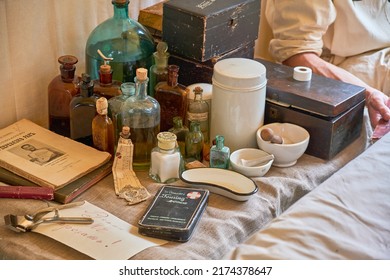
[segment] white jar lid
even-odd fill
[[[213,76],[212,80],[214,85],[216,84],[221,87],[233,90],[255,90],[264,87],[266,84],[266,69],[264,65],[259,62],[252,59],[244,58],[228,58],[219,61],[214,65],[213,72]]]
[[[158,147],[164,150],[170,150],[175,148],[176,144],[177,137],[174,133],[170,132],[159,132],[157,136],[158,143]]]

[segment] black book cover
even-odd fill
[[[209,192],[208,190],[167,185],[163,185],[160,189],[139,222],[139,233],[144,235],[175,241],[185,242],[189,240],[197,223],[203,212],[207,204]]]

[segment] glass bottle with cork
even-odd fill
[[[203,90],[199,85],[193,89],[194,95],[193,103],[192,101],[188,106],[187,115],[187,126],[189,127],[191,123],[195,121],[200,123],[200,129],[203,134],[204,140],[203,155],[203,159],[209,160],[210,145],[209,140],[209,106],[207,102],[203,100],[202,96]]]
[[[184,170],[184,165],[180,151],[176,141],[176,135],[171,132],[160,132],[157,136],[158,143],[156,147],[151,151],[151,164],[149,172],[150,177],[157,182],[162,183],[171,183],[178,180],[180,172]]]
[[[63,136],[70,137],[70,103],[72,99],[77,93],[77,77],[75,76],[76,64],[78,61],[77,57],[70,55],[59,56],[58,61],[60,64],[60,74],[53,79],[48,86],[49,120],[49,129],[54,132]]]
[[[230,148],[226,146],[224,146],[224,136],[220,135],[216,135],[216,144],[211,147],[210,152],[210,161],[209,163],[211,168],[218,168],[227,169],[229,168]]]
[[[114,12],[113,17],[108,19],[97,26],[90,34],[87,41],[85,50],[86,58],[86,72],[90,75],[93,80],[98,78],[98,71],[101,64],[103,64],[103,59],[98,55],[97,50],[102,50],[108,57],[113,58],[113,62],[110,64],[113,70],[113,80],[124,82],[133,82],[136,75],[136,68],[143,67],[148,69],[152,66],[153,58],[153,53],[155,50],[155,44],[153,38],[148,30],[138,22],[129,17],[128,12],[129,0],[112,0]]]
[[[161,107],[161,131],[167,131],[173,127],[173,118],[176,116],[180,116],[184,120],[186,116],[187,106],[187,96],[190,90],[185,86],[178,83],[179,70],[179,66],[175,65],[168,65],[168,80],[165,82],[161,82],[156,85],[155,90],[155,98],[159,103]]]
[[[173,127],[169,129],[169,132],[171,132],[175,134],[177,138],[177,142],[179,146],[181,154],[184,156],[185,154],[185,140],[186,136],[189,131],[188,127],[183,124],[183,120],[182,117],[178,116],[175,116],[173,119]]]
[[[200,123],[195,121],[191,122],[189,131],[186,136],[185,145],[185,159],[187,163],[196,160],[202,162],[203,158],[203,154],[202,154],[204,143],[204,139],[203,134],[200,129]]]
[[[89,74],[83,73],[79,84],[79,88],[80,92],[72,98],[70,105],[70,126],[71,138],[77,141],[81,142],[90,146],[93,146],[92,135],[92,121],[95,116],[96,112],[96,102],[99,97],[94,94],[94,85]]]
[[[93,145],[96,149],[110,153],[112,155],[114,155],[114,145],[115,147],[114,138],[114,128],[112,120],[107,116],[108,110],[108,103],[106,97],[100,97],[96,102],[96,108],[97,114],[94,118],[92,122],[92,131]]]
[[[160,82],[162,82],[167,81],[168,77],[168,63],[169,55],[171,55],[167,52],[168,48],[167,44],[164,42],[160,41],[157,45],[156,49],[157,51],[153,53],[154,60],[154,64],[151,66],[150,71],[150,80],[149,95],[153,97],[155,96],[155,86]]]
[[[125,82],[127,83],[122,83],[120,88],[121,90],[121,94],[108,100],[108,115],[111,119],[113,123],[114,127],[115,143],[117,144],[122,127],[122,122],[121,117],[122,107],[124,103],[129,97],[134,95],[135,93],[135,84],[132,82]]]
[[[119,81],[113,80],[113,71],[110,65],[109,66],[109,62],[113,60],[113,58],[106,57],[99,49],[98,53],[102,58],[104,62],[100,67],[99,70],[99,79],[95,80],[94,81],[94,88],[95,94],[96,94],[101,97],[105,97],[107,99],[117,96],[121,94],[120,88],[121,82]]]
[[[135,81],[135,95],[128,98],[123,105],[121,112],[122,125],[130,127],[131,139],[134,146],[134,151],[133,164],[134,170],[147,170],[150,166],[150,156],[151,150],[157,145],[157,135],[160,131],[160,106],[157,100],[147,95],[148,75],[147,77],[148,70],[144,68],[137,68],[137,75]]]

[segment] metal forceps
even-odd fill
[[[84,224],[89,224],[93,223],[93,219],[86,217],[63,217],[59,215],[59,210],[69,208],[75,207],[84,204],[84,201],[72,203],[56,206],[47,207],[39,210],[33,214],[27,214],[23,216],[9,214],[5,216],[4,215],[5,225],[12,230],[18,232],[27,232],[32,230],[42,223],[61,223]],[[45,215],[54,211],[54,216],[52,217],[44,218]]]

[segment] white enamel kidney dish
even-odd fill
[[[183,182],[200,187],[207,189],[211,192],[225,196],[235,200],[242,201],[246,201],[254,194],[258,191],[258,188],[253,180],[237,172],[230,170],[215,168],[195,168],[193,169],[188,169],[181,173],[180,177]]]

